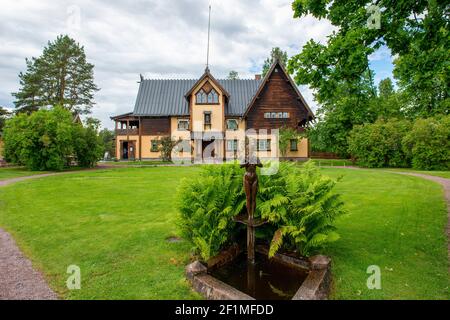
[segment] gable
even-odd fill
[[[249,106],[245,114],[247,121],[247,127],[255,129],[273,129],[287,126],[297,128],[300,123],[305,124],[314,118],[314,116],[290,77],[282,66],[276,61],[266,76],[262,84]],[[268,113],[273,114],[274,112],[277,116],[268,118],[264,115]],[[278,113],[284,115],[278,118]]]

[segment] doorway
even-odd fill
[[[135,141],[123,141],[122,144],[122,160],[135,160],[135,144],[136,146]]]

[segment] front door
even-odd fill
[[[203,140],[202,143],[202,156],[204,160],[212,160],[215,156],[215,140],[207,141]]]
[[[122,160],[135,160],[136,150],[136,142],[134,141],[123,141],[122,144]]]
[[[128,141],[124,141],[123,143],[122,141],[122,160],[128,160],[129,158],[129,145]]]

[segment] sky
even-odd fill
[[[198,79],[204,72],[206,61],[208,14],[208,3],[212,5],[211,25],[210,70],[216,78],[225,78],[232,69],[238,71],[241,78],[252,78],[261,71],[263,63],[272,48],[277,46],[288,52],[289,56],[299,53],[304,45],[311,39],[324,43],[334,28],[326,19],[318,20],[310,16],[299,19],[294,19],[290,0],[137,0],[131,1],[83,0],[61,1],[41,0],[2,0],[0,15],[0,106],[13,108],[13,98],[11,94],[19,89],[19,72],[26,70],[25,57],[39,56],[49,40],[54,40],[59,34],[68,34],[84,46],[88,61],[94,64],[95,82],[101,90],[96,93],[92,116],[101,119],[103,127],[112,128],[111,116],[133,111],[138,89],[139,74],[143,74],[145,78]],[[376,84],[385,77],[392,77],[392,58],[388,48],[381,48],[370,57],[370,64],[375,73]],[[312,90],[303,86],[299,89],[313,110],[317,109]]]

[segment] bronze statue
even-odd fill
[[[258,177],[256,171],[256,167],[261,167],[263,166],[258,158],[256,163],[247,162],[243,164],[241,164],[241,168],[246,168],[246,172],[243,179],[244,186],[244,190],[246,194],[246,201],[249,221],[253,220],[256,207],[256,198],[258,190]]]
[[[247,258],[249,263],[254,264],[255,262],[255,230],[254,215],[256,207],[256,201],[258,189],[258,177],[256,171],[256,167],[262,167],[261,163],[258,158],[255,164],[248,161],[244,164],[241,164],[241,168],[246,168],[246,172],[243,179],[244,188],[246,195],[246,201],[247,207],[248,219],[245,224],[247,225]]]

